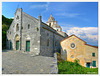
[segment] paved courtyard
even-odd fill
[[[55,69],[57,68],[57,66],[55,67],[55,61],[54,57],[39,56],[33,56],[28,53],[24,53],[16,51],[4,51],[6,52],[2,52],[2,73],[5,74],[44,74],[55,73]]]

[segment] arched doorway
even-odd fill
[[[12,50],[12,42],[10,40],[10,50]]]
[[[19,31],[19,24],[17,24],[16,27],[16,31]]]
[[[19,50],[19,37],[18,33],[15,37],[15,42],[16,50]]]

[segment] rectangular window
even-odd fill
[[[47,41],[47,46],[49,46],[49,38]]]
[[[57,46],[57,40],[55,43],[55,46]]]
[[[28,29],[30,29],[30,24],[28,24]]]
[[[95,57],[95,53],[92,53],[92,56]]]
[[[92,64],[93,67],[96,67],[96,61],[93,61]]]

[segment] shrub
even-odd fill
[[[23,29],[23,26],[21,26],[21,29]]]
[[[60,63],[58,62],[62,62],[65,61],[61,58],[61,54],[57,52],[57,62]]]
[[[39,28],[37,26],[37,31],[39,31]]]
[[[74,62],[76,66],[79,65],[79,61],[80,63],[79,59],[75,59]]]
[[[75,60],[75,62],[71,62],[67,61],[59,62],[58,67],[58,73],[61,74],[98,74],[98,68],[90,68],[84,67],[78,64],[78,60]]]

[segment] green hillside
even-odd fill
[[[6,36],[7,30],[9,29],[11,22],[12,24],[13,19],[6,18],[6,17],[2,15],[2,49],[6,49]]]
[[[90,68],[84,67],[78,64],[79,62],[80,61],[76,60],[73,62],[66,61],[62,60],[59,53],[57,53],[58,65],[58,73],[61,74],[98,74],[98,68]]]
[[[13,19],[6,18],[3,14],[2,16],[2,24],[4,24],[8,26],[10,26],[11,22],[12,24]]]

